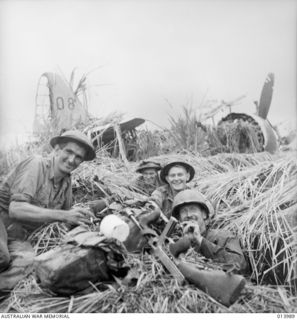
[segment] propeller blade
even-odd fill
[[[258,114],[261,118],[266,119],[268,114],[272,99],[273,90],[274,84],[274,75],[273,73],[269,73],[266,78],[262,90],[259,103]]]

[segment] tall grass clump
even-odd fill
[[[4,177],[13,167],[21,161],[30,156],[38,154],[48,154],[51,150],[51,146],[45,146],[43,142],[42,143],[37,140],[34,142],[28,142],[22,145],[13,146],[4,151],[0,151],[0,176]]]
[[[173,138],[175,142],[175,150],[190,150],[194,152],[201,151],[208,148],[205,145],[205,133],[198,125],[198,120],[195,113],[194,109],[191,107],[182,106],[182,113],[176,119],[172,116],[169,116],[169,120],[171,125],[170,131]]]
[[[159,155],[171,153],[172,151],[176,149],[176,144],[170,131],[168,130],[157,130],[153,131],[145,130],[139,130],[137,133],[137,149],[138,147],[137,156],[138,160],[146,159],[155,156],[159,156]]]
[[[297,274],[296,253],[297,240],[295,235],[297,231],[297,212],[296,207],[297,199],[296,195],[297,165],[295,152],[282,157],[273,157],[273,161],[265,161],[254,166],[243,168],[239,171],[234,171],[219,173],[197,180],[197,187],[217,204],[218,213],[215,222],[218,227],[228,229],[238,234],[249,256],[252,268],[252,277],[258,283],[286,284],[291,287],[295,287]]]

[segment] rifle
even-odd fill
[[[243,276],[229,273],[219,270],[208,271],[199,269],[193,264],[182,261],[178,259],[178,255],[191,247],[191,238],[187,236],[182,238],[175,243],[169,238],[175,227],[178,222],[174,217],[170,218],[160,236],[157,235],[154,231],[150,232],[147,226],[142,226],[136,219],[131,210],[125,208],[125,211],[129,217],[143,233],[143,234],[147,239],[152,252],[161,262],[165,268],[169,271],[179,284],[183,284],[186,280],[200,289],[224,305],[228,307],[236,301],[245,285],[245,280]],[[172,241],[169,246],[170,253],[168,255],[163,248],[166,238]]]

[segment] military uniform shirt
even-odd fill
[[[173,200],[174,196],[171,187],[167,184],[162,186],[161,186],[155,190],[152,194],[150,198],[150,200],[154,201],[160,208],[165,215],[169,218],[171,216]],[[189,188],[191,187],[187,186],[184,190],[187,189],[191,189]]]
[[[10,173],[0,188],[0,212],[8,214],[9,205],[12,201],[25,202],[44,208],[55,209],[63,209],[67,210],[71,208],[72,204],[72,192],[70,175],[68,175],[62,179],[58,185],[55,185],[54,180],[54,157],[44,158],[39,156],[35,156],[27,159],[18,164],[16,168]]]
[[[248,271],[248,265],[242,250],[238,239],[230,232],[222,230],[209,229],[203,239],[200,245],[196,244],[195,247],[195,251],[212,260],[229,266],[230,267],[234,266],[239,273],[244,273]]]

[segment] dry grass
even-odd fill
[[[36,142],[34,143],[29,143],[24,145],[20,145],[12,147],[8,150],[2,151],[0,149],[0,178],[2,175],[4,176],[17,164],[21,161],[25,159],[25,158],[35,154],[46,154],[50,151],[50,147],[49,149],[44,148],[42,143]]]
[[[192,150],[195,152],[199,151],[202,152],[205,148],[204,142],[205,140],[205,134],[203,130],[197,126],[198,120],[195,113],[195,109],[183,106],[183,113],[176,119],[170,115],[171,130],[170,131],[173,138],[176,144],[175,149],[170,150]]]
[[[239,119],[235,121],[222,122],[218,125],[205,125],[200,122],[196,115],[196,112],[194,108],[187,106],[182,106],[182,112],[177,117],[169,116],[169,120],[171,125],[169,138],[174,141],[170,150],[175,152],[179,150],[190,150],[195,153],[199,152],[205,156],[218,154],[223,152],[228,153],[254,153],[263,151],[263,141],[259,141],[257,134],[258,128],[252,124]],[[205,119],[209,116],[205,117],[202,115],[199,116]],[[159,155],[165,153],[158,153]]]
[[[221,154],[205,158],[198,154],[185,151],[181,154],[156,156],[152,158],[164,164],[173,158],[191,163],[196,168],[196,175],[193,184],[213,202],[217,210],[217,214],[212,226],[234,231],[239,237],[251,263],[252,277],[238,301],[229,308],[224,307],[196,288],[190,285],[179,286],[169,274],[165,273],[163,267],[154,257],[129,255],[128,263],[138,266],[139,276],[136,286],[125,286],[120,280],[109,284],[99,285],[98,290],[91,286],[89,292],[67,298],[55,296],[42,290],[36,282],[33,275],[23,281],[14,289],[9,298],[0,304],[0,311],[7,312],[122,312],[246,312],[297,312],[297,299],[294,293],[293,279],[296,278],[296,225],[297,203],[296,190],[297,166],[295,153],[281,153],[273,156],[267,153],[249,154]],[[127,163],[107,157],[104,153],[98,152],[97,160],[90,163],[84,163],[73,175],[76,202],[80,203],[100,197],[116,195],[119,202],[131,199],[144,200],[143,196],[131,187],[131,182],[136,176],[135,170],[137,163]],[[58,245],[66,230],[62,225],[54,224],[35,233],[31,238],[38,254]],[[188,259],[195,259],[189,255]],[[271,285],[276,282],[280,285]]]
[[[246,168],[237,172],[221,173],[197,181],[197,187],[217,204],[218,214],[214,222],[218,227],[229,229],[239,235],[242,243],[248,252],[253,271],[253,277],[259,284],[267,281],[288,284],[296,277],[296,240],[293,235],[296,231],[296,189],[297,167],[295,154],[290,154],[285,158],[280,158],[273,161],[265,161],[254,166]],[[295,216],[295,225],[289,224],[288,217],[293,221]]]
[[[0,307],[0,312],[17,312],[44,313],[48,312],[57,313],[71,312],[76,313],[147,313],[203,313],[207,312],[242,313],[272,312],[276,313],[285,312],[296,312],[297,297],[293,295],[282,286],[256,286],[248,283],[237,302],[230,307],[226,308],[203,292],[191,285],[180,286],[169,274],[165,273],[163,267],[154,257],[147,255],[142,257],[129,255],[130,265],[138,265],[139,277],[134,286],[126,286],[119,280],[110,284],[99,285],[100,290],[90,285],[90,291],[69,297],[58,297],[48,293],[41,289],[33,276],[31,276],[19,283],[10,296]]]
[[[102,157],[98,156],[96,160],[90,163],[84,163],[74,172],[73,177],[74,194],[76,198],[76,202],[83,202],[87,200],[94,200],[99,197],[105,197],[113,195],[117,195],[117,197],[123,200],[127,198],[132,199],[137,199],[142,200],[143,196],[137,192],[132,188],[131,183],[138,175],[135,171],[137,164],[135,163],[128,163],[126,164],[116,159],[107,157]]]
[[[154,132],[146,130],[139,130],[137,133],[137,142],[138,146],[137,157],[138,160],[146,159],[151,157],[169,153],[176,148],[176,144],[170,131],[166,130],[155,130]]]
[[[44,227],[41,227],[36,230],[30,235],[29,239],[34,248],[37,255],[41,254],[50,250],[58,246],[63,238],[67,233],[69,230],[69,226],[63,223],[56,222],[48,225]]]
[[[186,153],[173,156],[175,160],[186,160],[196,168],[196,176],[191,185],[196,187],[212,201],[217,211],[217,216],[213,222],[214,226],[230,230],[239,236],[242,244],[248,254],[252,267],[252,277],[258,284],[269,283],[278,283],[286,285],[292,285],[292,281],[296,276],[296,240],[293,235],[296,231],[296,226],[289,222],[296,221],[296,190],[297,168],[295,153],[288,153],[272,156],[266,153],[259,153],[254,155],[242,154],[222,154],[206,158]],[[94,167],[82,168],[77,174],[80,178],[80,184],[87,188],[84,193],[92,188],[93,200],[100,191],[108,195],[117,194],[122,200],[129,199],[144,199],[141,195],[131,189],[131,181],[134,177],[134,171],[136,164],[129,164],[129,168],[116,161],[105,162],[102,158],[100,166],[94,163]],[[163,164],[173,158],[172,154],[152,158]],[[95,175],[97,180],[93,183]]]

